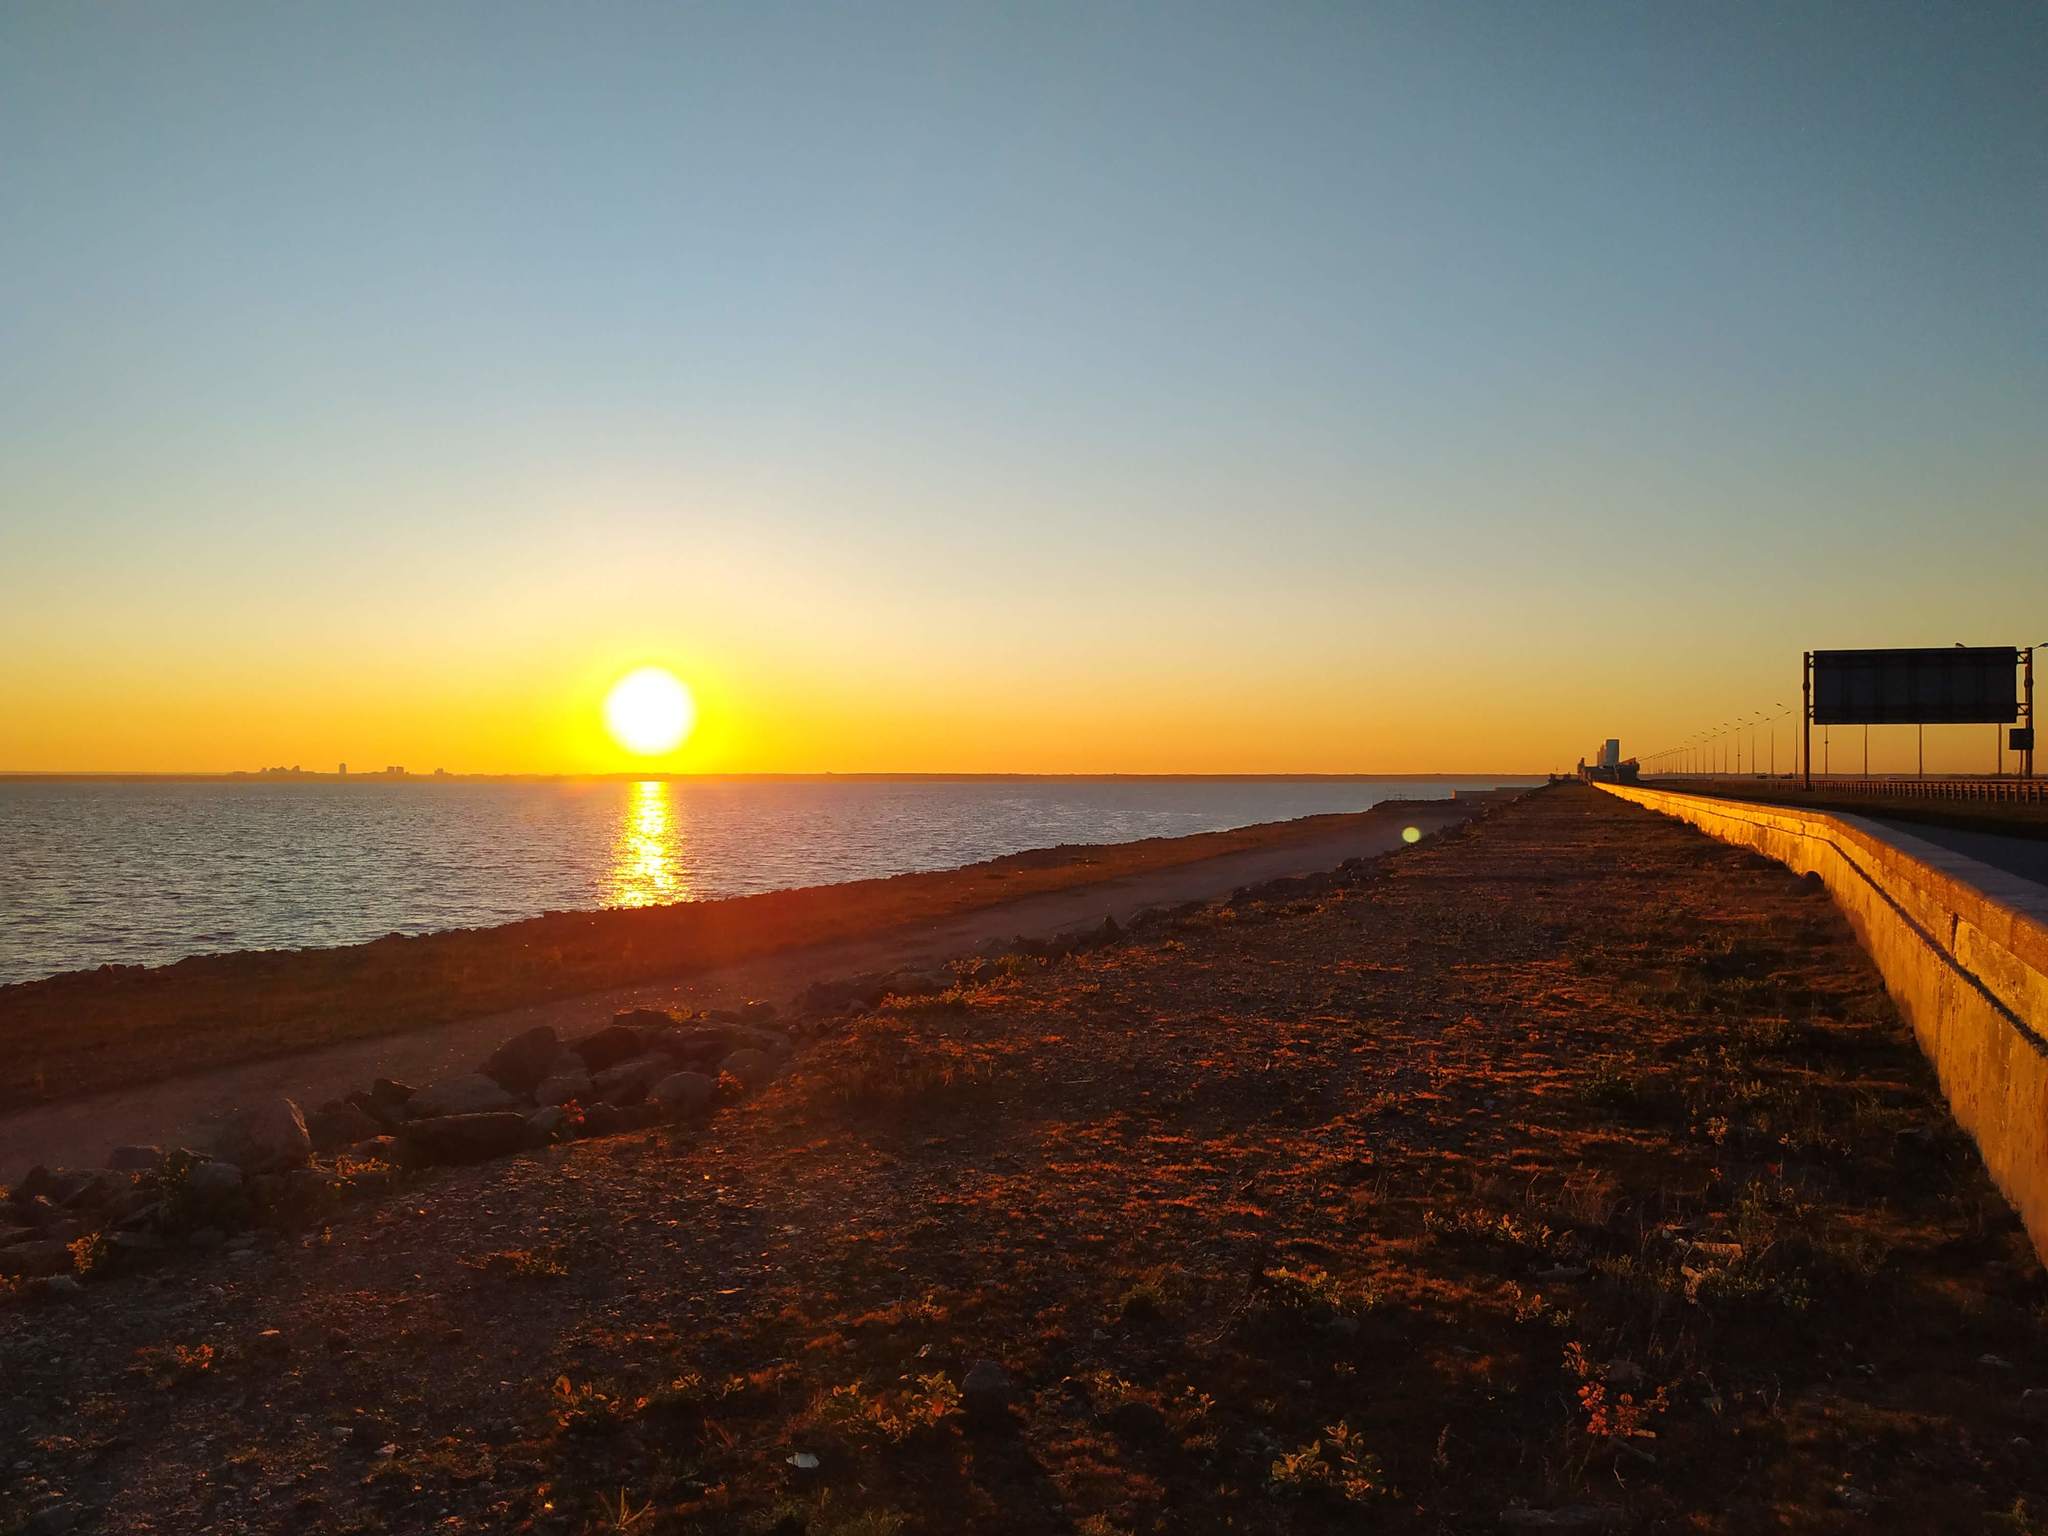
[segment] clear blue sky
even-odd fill
[[[208,766],[345,755],[539,767],[605,666],[655,655],[704,680],[709,767],[1160,767],[1143,744],[1173,743],[1191,768],[1549,768],[1612,733],[1639,747],[1787,695],[1803,645],[2048,641],[2048,7],[2037,5],[127,5],[10,4],[0,21],[0,640],[20,661],[0,767]]]

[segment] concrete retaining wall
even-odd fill
[[[1690,823],[1720,840],[1754,849],[1801,873],[1816,872],[1847,915],[1933,1065],[1958,1123],[1974,1138],[1995,1181],[2018,1210],[2039,1253],[2048,1260],[2048,900],[2040,887],[1888,827],[1880,831],[1864,818],[1602,783],[1604,791]]]

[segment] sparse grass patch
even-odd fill
[[[1379,1459],[1366,1449],[1363,1438],[1346,1420],[1325,1427],[1321,1437],[1275,1459],[1269,1469],[1269,1482],[1276,1495],[1289,1498],[1325,1497],[1348,1503],[1363,1503],[1390,1493]]]
[[[1319,1328],[1355,1326],[1380,1304],[1380,1295],[1373,1286],[1342,1281],[1317,1266],[1282,1267],[1264,1270],[1256,1295],[1257,1308],[1269,1318]]]
[[[817,1061],[812,1080],[812,1101],[828,1108],[895,1115],[923,1114],[977,1100],[996,1083],[998,1054],[988,1045],[926,1028],[914,1028],[898,1014],[865,1015]]]
[[[458,1261],[466,1267],[487,1275],[517,1278],[550,1280],[565,1278],[569,1272],[567,1265],[559,1258],[551,1254],[519,1249],[494,1251],[471,1257],[464,1257]]]
[[[1422,1218],[1425,1231],[1441,1240],[1483,1243],[1521,1251],[1533,1255],[1554,1256],[1565,1248],[1558,1234],[1549,1224],[1512,1212],[1486,1210],[1475,1206],[1441,1210],[1433,1207],[1425,1210]]]
[[[192,1385],[213,1370],[220,1356],[214,1346],[202,1343],[197,1345],[148,1346],[136,1350],[130,1368],[132,1373],[141,1377],[158,1391],[171,1391]]]
[[[813,1401],[809,1417],[813,1426],[857,1444],[899,1443],[940,1426],[960,1412],[961,1396],[958,1386],[943,1371],[904,1377],[898,1391],[888,1394],[871,1391],[858,1382],[834,1387]]]
[[[1632,1116],[1643,1114],[1659,1106],[1653,1078],[1640,1070],[1629,1068],[1612,1061],[1602,1063],[1582,1086],[1581,1097],[1590,1106]]]
[[[550,1387],[550,1414],[556,1429],[562,1433],[574,1436],[598,1436],[618,1433],[647,1406],[647,1398],[627,1395],[612,1385],[593,1381],[577,1384],[564,1375],[557,1378]]]
[[[111,1270],[116,1260],[117,1251],[104,1231],[96,1231],[75,1239],[68,1246],[74,1270],[80,1278],[93,1278],[103,1276]]]

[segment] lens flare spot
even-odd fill
[[[1404,842],[1410,844],[1418,842],[1422,838],[1422,833],[1418,826],[1410,825],[1403,828],[1401,835]]]

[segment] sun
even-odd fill
[[[649,757],[672,751],[688,737],[695,723],[696,707],[690,691],[680,679],[663,667],[645,666],[628,673],[612,686],[604,702],[604,718],[610,734],[623,749]]]

